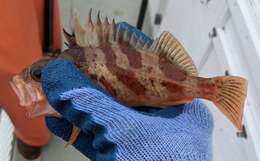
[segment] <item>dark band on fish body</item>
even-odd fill
[[[88,62],[90,64],[94,62],[96,62],[97,56],[97,52],[96,54],[95,48],[89,47],[87,48],[85,48],[84,51],[84,56],[85,56],[84,60],[86,61],[86,65],[88,65]]]
[[[163,86],[170,92],[175,93],[183,93],[184,91],[183,87],[177,84],[171,83],[173,82],[162,81],[161,84]]]
[[[117,34],[118,38],[117,36],[118,39],[118,43],[121,44],[123,41],[123,37],[125,30],[125,29],[119,27],[118,29],[117,27],[117,32],[118,36]]]
[[[165,58],[161,56],[159,58],[159,67],[163,73],[167,78],[175,80],[179,80],[181,81],[186,79],[186,76],[183,71],[182,71],[175,66],[170,63],[170,61]]]
[[[120,81],[127,87],[131,90],[137,95],[144,95],[146,90],[145,86],[140,83],[133,72],[122,68],[116,65],[116,56],[114,52],[110,46],[108,45],[103,45],[103,46],[99,48],[102,50],[105,56],[106,60],[106,64],[107,68],[113,75],[117,77],[119,81]]]
[[[112,65],[116,65],[116,56],[114,52],[110,46],[108,45],[104,45],[100,46],[100,48],[104,54],[105,56],[107,68],[110,70],[109,67]]]
[[[63,52],[59,57],[60,58],[68,59],[72,58],[74,63],[79,67],[81,67],[86,64],[85,50],[84,52],[84,50],[86,49],[79,47],[81,48],[76,48],[68,49],[64,51]]]
[[[121,67],[114,66],[112,70],[113,70],[113,74],[115,74],[119,81],[120,81],[131,90],[137,95],[144,95],[146,90],[145,86],[144,86],[140,83],[136,77],[134,72],[120,68]]]
[[[129,46],[129,44],[123,43],[124,44],[120,44],[120,49],[124,55],[125,54],[127,56],[130,66],[134,68],[138,69],[142,67],[142,60],[141,53],[139,52],[134,48]]]

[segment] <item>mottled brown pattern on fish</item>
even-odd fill
[[[176,93],[177,93],[181,94],[181,92],[183,96],[184,94],[184,88],[183,90],[184,87],[179,84],[176,83],[176,84],[172,82],[164,81],[162,81],[161,84],[163,86],[169,90],[169,92]]]
[[[116,56],[116,62],[114,63],[118,64],[116,65],[124,69],[129,69],[130,65],[128,57],[127,57],[119,47],[111,47]]]
[[[104,77],[103,75],[98,81],[100,81],[100,82],[106,90],[110,91],[109,92],[113,97],[117,97],[117,93],[113,86],[112,87],[111,83],[108,82]]]
[[[85,55],[86,57],[84,50],[84,48],[78,47],[76,48],[68,49],[64,51],[63,52],[59,57],[60,58],[68,59],[68,57],[71,57],[73,61],[78,67],[84,66],[86,64],[86,60]],[[75,54],[76,53],[78,54]]]
[[[144,97],[146,89],[144,85],[140,82],[138,80],[136,77],[136,74],[132,71],[126,70],[116,66],[113,66],[110,68],[107,69],[111,69],[111,73],[113,73],[118,79],[120,81],[131,90],[138,96],[143,95]]]
[[[108,68],[113,65],[116,65],[116,60],[117,58],[112,48],[108,45],[104,45],[99,47],[102,51],[106,59],[107,68]]]
[[[142,61],[141,54],[134,48],[130,48],[126,46],[129,46],[129,44],[123,43],[124,44],[120,44],[120,48],[122,51],[122,53],[126,55],[128,59],[130,66],[130,67],[135,68],[137,69],[142,67]]]
[[[160,55],[159,60],[159,67],[164,74],[167,78],[181,81],[185,80],[186,76],[184,72],[174,66],[164,57],[161,57]]]
[[[86,47],[85,50],[86,57],[88,58],[86,64],[89,64],[88,68],[96,68],[97,70],[88,70],[90,75],[97,74],[97,82],[107,89],[112,95],[116,95],[119,97],[123,97],[121,90],[129,90],[134,93],[137,100],[142,101],[149,98],[147,95],[154,96],[153,100],[161,104],[164,102],[163,105],[169,105],[173,101],[167,102],[166,100],[169,96],[173,97],[171,93],[172,93],[176,96],[177,95],[182,95],[183,91],[177,91],[177,90],[173,93],[173,90],[169,89],[170,85],[166,85],[157,81],[151,81],[152,79],[156,80],[158,76],[162,79],[168,79],[160,69],[155,67],[158,66],[159,60],[157,55],[150,54],[149,56],[141,57],[142,66],[138,69],[134,68],[129,64],[121,62],[126,62],[125,58],[130,62],[129,57],[124,56],[126,55],[121,49],[122,47],[115,46],[111,47],[105,44],[97,48],[95,47]],[[108,75],[112,75],[117,78],[114,83],[109,79],[105,82],[100,81],[102,77],[108,77]],[[99,70],[97,69],[101,66],[109,71],[109,73],[103,73],[104,70]],[[124,85],[117,89],[118,84],[122,84]],[[148,101],[146,105],[150,105]],[[120,62],[121,66],[117,64]],[[146,78],[142,76],[147,75]]]
[[[145,88],[136,78],[136,76],[134,72],[130,70],[124,69],[120,67],[117,65],[115,60],[117,59],[116,55],[111,47],[107,45],[103,45],[105,46],[101,46],[100,48],[103,52],[106,58],[106,65],[109,71],[118,78],[118,81],[120,81],[127,87],[131,90],[137,95],[145,95]],[[114,58],[113,60],[110,58]]]
[[[205,98],[212,99],[212,98],[217,91],[216,83],[213,80],[205,78],[200,78],[197,84],[197,85],[200,90],[196,92],[199,94],[197,95],[203,95],[204,97]]]
[[[95,52],[95,48],[83,48],[83,54],[85,58],[83,60],[86,62],[83,62],[82,66],[78,66],[84,70],[88,70],[89,69],[91,64],[95,62],[96,62],[97,58],[98,60],[98,55],[96,51]],[[91,73],[94,75],[96,75],[96,73]],[[81,52],[80,54],[82,54]]]

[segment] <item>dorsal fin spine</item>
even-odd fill
[[[73,19],[73,28],[75,32],[76,41],[79,46],[83,46],[87,45],[85,41],[84,34],[85,36],[85,31],[80,24],[79,19],[79,17],[78,16],[74,16]]]
[[[71,48],[77,46],[77,42],[76,44],[75,37],[74,38],[73,34],[69,34],[63,27],[63,31],[65,39],[66,42],[64,42],[67,47]]]
[[[150,46],[148,50],[150,51],[148,52],[152,52],[155,51],[156,45],[158,44],[158,38],[156,38],[153,42],[151,46]],[[155,53],[156,53],[157,52],[155,52]]]
[[[123,36],[123,40],[126,42],[129,42],[130,41],[130,37],[129,34],[130,36],[129,30],[126,29],[124,32]]]
[[[100,11],[98,11],[96,22],[96,26],[95,26],[97,38],[98,42],[97,40],[96,44],[97,42],[96,46],[99,46],[100,44],[103,40],[103,28],[102,30],[103,26],[100,18]]]
[[[130,39],[129,43],[133,46],[135,46],[137,42],[137,37],[136,33],[132,33]]]
[[[137,39],[136,47],[140,49],[142,48],[144,43],[142,37],[139,37],[138,41]]]
[[[109,42],[109,38],[110,26],[109,21],[107,16],[106,15],[105,20],[103,24],[104,25],[103,30],[103,43]]]
[[[94,25],[92,19],[92,7],[89,12],[88,19],[88,23],[87,28],[89,32],[92,32],[94,28]]]
[[[115,24],[115,20],[113,19],[111,24],[110,25],[108,19],[106,16],[104,22],[101,21],[100,16],[100,11],[98,11],[98,12],[95,25],[93,23],[91,13],[92,15],[92,9],[90,9],[86,26],[85,25],[86,29],[85,31],[81,26],[79,22],[79,19],[76,15],[73,21],[73,26],[76,33],[75,37],[77,44],[78,45],[82,47],[91,46],[99,46],[103,43],[118,44],[122,43],[122,41],[127,42],[131,47],[136,48],[141,48],[142,50],[146,49],[147,50],[149,49],[151,45],[149,44],[145,44],[146,43],[142,40],[138,40],[138,37],[126,28]],[[144,47],[146,45],[145,49]]]
[[[97,27],[98,26],[102,24],[100,17],[100,11],[98,11],[96,22]]]
[[[149,42],[145,43],[145,44],[142,49],[145,51],[148,51],[150,44],[149,46]]]
[[[115,40],[118,44],[119,41],[121,29],[121,28],[120,24],[117,28],[116,32],[115,36],[116,34]]]

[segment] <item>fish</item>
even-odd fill
[[[50,60],[61,59],[71,60],[77,67],[121,103],[129,107],[139,106],[165,108],[176,105],[189,103],[196,98],[200,98],[208,100],[214,103],[217,108],[229,119],[237,129],[242,130],[242,125],[244,109],[244,105],[247,94],[247,88],[248,84],[246,79],[238,76],[218,76],[210,78],[200,77],[197,69],[191,57],[187,52],[183,45],[169,32],[165,31],[151,43],[145,41],[133,32],[116,24],[114,18],[111,23],[106,16],[102,22],[98,11],[97,17],[95,23],[92,19],[92,10],[90,10],[86,25],[82,26],[77,15],[72,18],[73,33],[69,33],[64,29],[64,35],[68,49],[58,54],[51,54],[44,56],[39,60],[23,70],[20,74],[14,76],[11,81],[11,85],[20,100],[20,105],[26,107],[31,107],[46,98],[41,87],[41,71]],[[38,112],[44,115],[56,113],[46,101],[46,103],[41,105],[42,111],[38,105]],[[70,141],[71,145],[75,140],[80,131],[78,128]],[[46,107],[52,110],[46,112]]]

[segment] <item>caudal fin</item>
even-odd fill
[[[217,90],[216,94],[213,98],[213,100],[212,100],[215,104],[220,110],[220,111],[224,113],[228,118],[237,128],[241,130],[242,128],[242,121],[244,110],[244,105],[247,94],[247,82],[248,81],[243,78],[234,76],[226,76],[222,77],[218,77],[214,78],[217,85]]]

